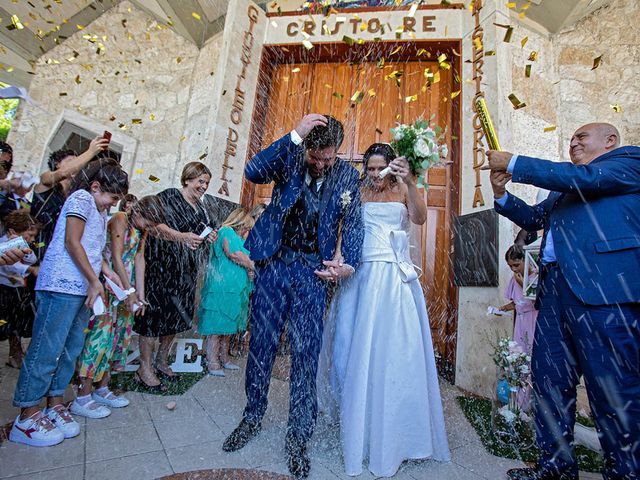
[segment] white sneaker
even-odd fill
[[[109,390],[106,396],[101,396],[97,391],[92,393],[92,399],[97,403],[112,408],[122,408],[128,406],[130,402],[126,397],[122,396],[118,396]]]
[[[224,369],[233,370],[240,370],[240,367],[237,365],[230,362],[228,362],[223,365]]]
[[[54,426],[52,422],[42,412],[38,411],[28,418],[21,421],[19,415],[15,421],[9,435],[9,440],[18,443],[22,443],[32,446],[41,447],[52,446],[61,443],[65,437],[64,433]]]
[[[56,428],[60,430],[64,434],[64,438],[72,438],[80,434],[80,426],[78,422],[76,422],[63,405],[56,405],[55,407],[46,409],[46,415]]]
[[[73,402],[70,407],[71,413],[89,418],[96,419],[105,418],[111,414],[111,410],[105,406],[97,404],[93,399],[86,403],[87,404],[81,405],[76,398]]]

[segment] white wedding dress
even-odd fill
[[[343,453],[346,473],[353,476],[361,474],[364,460],[368,460],[369,469],[375,476],[394,476],[403,460],[429,458],[447,462],[450,458],[426,304],[419,281],[409,258],[408,245],[409,218],[406,205],[396,202],[370,202],[363,205],[365,234],[361,264],[354,275],[341,286],[332,301],[325,330],[318,377],[318,393],[321,412],[339,418]]]

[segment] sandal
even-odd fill
[[[154,366],[156,373],[156,375],[164,380],[171,382],[178,380],[179,377],[177,373],[173,372],[170,374],[163,370],[156,364]]]
[[[149,393],[160,394],[166,393],[169,389],[163,383],[157,384],[159,385],[152,386],[146,383],[140,376],[137,371],[134,376],[134,379],[139,386]]]
[[[19,361],[14,358],[16,357],[9,357],[5,365],[11,368],[18,369],[20,369],[22,364],[22,360]]]

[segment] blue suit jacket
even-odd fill
[[[529,232],[544,228],[543,249],[548,231],[553,233],[554,248],[558,264],[572,291],[582,302],[592,305],[601,305],[632,302],[640,303],[640,147],[628,146],[615,149],[597,158],[587,165],[576,165],[566,162],[559,163],[519,155],[511,178],[514,182],[531,184],[551,191],[548,199],[532,207],[510,193],[504,208],[495,203],[495,210]]]
[[[253,183],[264,184],[275,181],[271,202],[251,230],[244,246],[250,251],[252,260],[262,260],[270,258],[277,253],[281,245],[283,227],[287,214],[299,198],[305,177],[304,149],[302,145],[296,145],[287,134],[256,155],[245,167],[245,177]],[[342,239],[341,250],[346,263],[355,268],[360,261],[364,233],[359,188],[359,175],[356,169],[341,159],[337,159],[335,164],[325,176],[321,198],[318,231],[318,243],[321,256],[325,260],[331,260],[335,254],[339,232],[339,225],[342,220]],[[348,191],[350,202],[343,199]]]

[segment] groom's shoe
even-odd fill
[[[243,419],[235,430],[228,436],[223,445],[223,450],[226,452],[231,452],[236,451],[242,448],[254,437],[261,431],[261,425],[259,422],[255,423]]]
[[[294,477],[297,480],[303,479],[308,477],[310,470],[310,460],[306,452],[306,443],[300,440],[293,438],[287,438],[286,441],[285,446],[287,457],[287,462],[289,471]]]
[[[578,480],[578,475],[566,473],[561,474],[546,472],[537,468],[515,468],[507,471],[507,476],[509,480]]]

